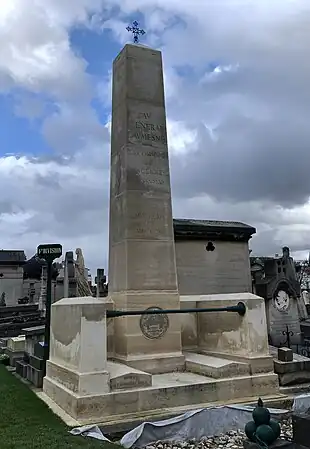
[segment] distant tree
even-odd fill
[[[37,256],[35,255],[25,263],[23,267],[23,278],[26,279],[31,279],[40,280],[41,278],[42,270],[42,266],[46,264],[45,259],[41,259]],[[52,279],[54,280],[56,279],[59,273],[58,266],[56,262],[54,264],[53,262]]]

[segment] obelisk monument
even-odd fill
[[[117,310],[144,310],[149,308],[176,309],[180,307],[176,270],[171,198],[171,191],[167,139],[162,60],[161,52],[141,45],[127,44],[113,62],[112,129],[110,197],[109,284],[109,295],[113,301]],[[146,315],[114,318],[115,334],[115,359],[134,367],[151,373],[168,372],[183,368],[184,364],[181,348],[181,336],[180,315],[176,314]]]

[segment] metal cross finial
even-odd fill
[[[139,41],[139,35],[144,35],[145,33],[145,31],[144,30],[139,28],[138,26],[138,22],[136,21],[134,21],[133,24],[133,26],[129,26],[126,28],[128,32],[132,32],[133,34],[134,43],[138,43]]]

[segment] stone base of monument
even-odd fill
[[[51,400],[80,424],[95,423],[123,423],[140,419],[153,419],[180,413],[189,410],[229,402],[247,402],[256,401],[258,396],[267,399],[284,397],[279,394],[278,377],[273,371],[273,360],[268,352],[267,329],[265,318],[264,300],[251,294],[198,296],[195,302],[201,307],[224,307],[235,304],[237,299],[243,301],[248,309],[244,317],[231,313],[200,313],[198,318],[198,336],[197,349],[184,347],[184,370],[161,374],[150,374],[146,363],[143,371],[119,362],[107,360],[106,344],[107,336],[106,309],[111,306],[102,298],[65,298],[52,305],[50,359],[47,364],[47,373],[43,383],[43,394],[40,398]],[[181,335],[185,347],[188,334],[188,327],[186,335]],[[189,316],[188,324],[193,323]]]
[[[139,370],[146,371],[152,374],[162,374],[174,371],[184,371],[185,361],[182,351],[180,316],[176,314],[170,314],[168,315],[163,313],[162,315],[126,316],[114,320],[114,361],[125,364]],[[159,308],[158,305],[165,305],[160,308],[176,310],[180,308],[180,295],[176,292],[168,292],[157,291],[146,292],[137,291],[118,294],[114,294],[109,298],[113,302],[115,310],[145,310],[153,308]]]
[[[44,378],[44,393],[67,413],[81,424],[96,423],[103,422],[107,424],[123,422],[140,418],[150,419],[156,415],[163,416],[163,411],[168,415],[190,409],[203,408],[212,405],[221,404],[228,401],[247,402],[259,395],[276,397],[277,383],[274,374],[259,375],[254,378],[250,376],[244,377],[234,377],[218,380],[190,373],[175,373],[152,376],[152,386],[142,386],[139,382],[139,376],[143,377],[144,373],[138,373],[136,378],[129,373],[122,378],[118,378],[118,384],[114,385],[115,389],[103,394],[83,395],[66,387],[50,377]]]

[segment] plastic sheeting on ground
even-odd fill
[[[254,407],[250,406],[234,405],[229,406],[213,407],[191,411],[176,417],[156,422],[145,422],[124,435],[119,443],[126,449],[134,447],[141,448],[157,441],[185,441],[191,439],[199,439],[203,437],[215,436],[230,430],[234,430],[243,429],[246,423],[251,420],[251,415]],[[98,426],[84,426],[70,430],[73,435],[81,435],[94,438],[105,441],[109,441],[104,435]],[[289,410],[277,409],[269,408],[271,415],[276,419],[283,418],[289,414]]]

